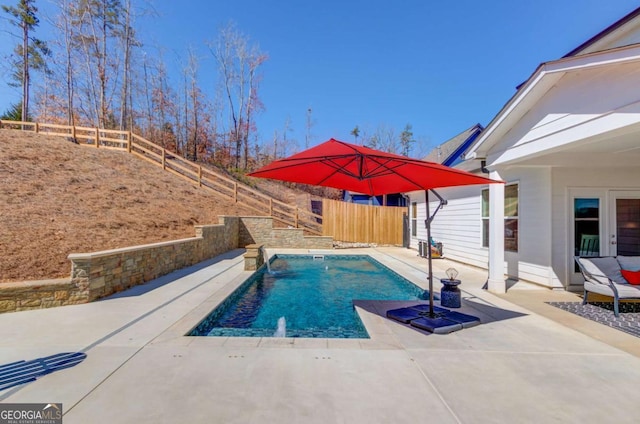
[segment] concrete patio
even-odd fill
[[[487,272],[444,260],[434,260],[436,278],[441,278],[450,265],[459,270],[464,303],[459,311],[480,317],[482,325],[445,335],[432,335],[384,318],[386,310],[416,302],[357,302],[357,307],[371,339],[324,339],[184,337],[191,328],[251,274],[243,270],[242,250],[237,250],[95,303],[0,315],[0,364],[65,352],[86,351],[87,359],[77,366],[42,377],[35,382],[0,392],[0,403],[63,402],[64,423],[149,423],[166,422],[251,423],[351,423],[432,422],[442,423],[637,422],[637,389],[640,385],[640,339],[544,304],[549,300],[580,299],[571,293],[554,292],[520,282],[499,297],[482,289]],[[426,287],[426,260],[407,249],[384,247],[372,249],[335,250],[330,253],[367,253],[421,287]],[[434,288],[439,292],[441,284],[435,279]]]

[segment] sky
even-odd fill
[[[134,23],[146,54],[161,55],[176,74],[182,69],[188,48],[194,48],[201,60],[199,78],[205,92],[213,92],[216,82],[215,64],[205,42],[215,39],[220,27],[230,21],[269,57],[264,66],[260,94],[265,109],[256,120],[260,139],[268,142],[277,130],[281,135],[288,119],[291,129],[287,138],[296,139],[304,149],[308,109],[312,109],[311,146],[332,138],[354,142],[351,132],[356,125],[363,131],[371,133],[380,125],[400,131],[409,123],[418,143],[411,155],[421,157],[434,147],[477,123],[486,126],[515,92],[515,87],[526,80],[540,63],[559,58],[639,6],[638,0],[448,0],[322,0],[224,0],[150,0],[137,10],[147,12]],[[7,86],[8,76],[5,67],[0,67],[0,112],[19,101],[20,90]],[[0,20],[0,60],[4,60],[14,44],[5,14]],[[44,40],[49,38],[46,21],[53,8],[48,0],[36,1],[43,15],[36,36]],[[0,4],[16,4],[18,0],[0,0]]]

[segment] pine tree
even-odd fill
[[[410,153],[411,149],[411,144],[416,142],[413,137],[412,126],[411,124],[406,124],[405,129],[400,133],[401,154],[408,157]]]
[[[22,107],[21,103],[16,103],[18,104],[11,104],[8,110],[7,110],[0,116],[0,120],[22,121]]]
[[[21,29],[21,43],[16,45],[14,52],[16,59],[14,63],[15,70],[12,76],[16,86],[22,86],[21,113],[21,118],[25,120],[29,119],[29,91],[31,79],[30,70],[42,70],[46,71],[46,64],[45,57],[49,55],[49,51],[45,42],[36,38],[31,35],[40,22],[37,16],[38,10],[35,5],[35,0],[19,0],[16,6],[2,6],[3,11],[12,16],[11,23]]]

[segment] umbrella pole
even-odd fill
[[[428,255],[428,276],[429,298],[429,313],[430,317],[434,318],[434,308],[433,310],[434,302],[433,285],[432,262],[431,239],[431,224],[429,198],[429,190],[425,190],[425,194],[426,214],[427,218],[425,222],[427,233]]]
[[[447,204],[447,201],[443,198],[434,190],[429,190],[425,190],[425,195],[426,213],[427,219],[425,220],[425,224],[427,232],[428,252],[428,273],[429,295],[429,314],[432,319],[435,315],[433,309],[434,305],[433,282],[432,261],[431,238],[431,223],[437,213],[443,206]],[[429,192],[430,191],[439,199],[440,203],[432,215],[430,215]]]

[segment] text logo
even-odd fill
[[[63,412],[61,403],[24,403],[0,404],[0,424],[62,424],[62,418]]]

